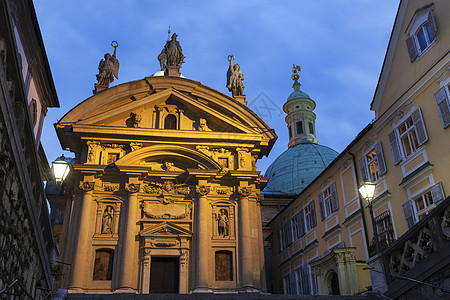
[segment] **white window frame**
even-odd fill
[[[321,219],[323,220],[327,218],[333,214],[333,213],[339,209],[339,201],[338,201],[336,184],[335,182],[331,182],[327,187],[323,189],[321,193],[319,195],[319,204],[321,215]]]
[[[407,202],[403,204],[403,210],[408,230],[424,216],[428,214],[439,202],[445,199],[445,194],[443,189],[442,182],[437,183],[417,193],[410,198]],[[431,196],[432,203],[420,210],[418,210],[417,204],[417,200],[422,198],[423,200],[426,194],[430,194]]]
[[[384,159],[384,154],[382,149],[381,142],[378,142],[366,152],[363,153],[363,157],[359,160],[359,164],[362,178],[363,182],[368,182],[377,183],[384,175],[387,171],[386,166]],[[373,168],[376,171],[372,172]]]
[[[314,229],[314,228],[317,224],[317,222],[315,214],[315,209],[314,202],[312,199],[304,208],[304,214],[305,226],[304,228],[305,234],[309,232]]]
[[[403,117],[400,121],[393,125],[393,129],[388,135],[389,141],[391,148],[394,164],[396,165],[400,162],[412,156],[416,153],[419,152],[422,147],[428,140],[427,130],[426,129],[424,120],[421,112],[421,108],[419,107],[410,112],[409,114]],[[412,151],[408,154],[403,144],[402,139],[407,139],[409,145],[411,150]],[[411,141],[413,133],[418,145],[413,145]],[[399,128],[403,125],[405,125],[406,130],[400,134]],[[411,122],[407,121],[411,120]]]
[[[413,62],[416,58],[420,58],[424,54],[435,44],[438,39],[438,32],[435,20],[430,5],[430,7],[421,10],[415,14],[408,27],[405,33],[408,35],[406,42],[408,53],[409,51],[410,61]],[[427,44],[425,48],[421,49],[418,37],[418,34],[423,30],[425,39]],[[431,40],[428,35],[425,27],[427,23],[430,28],[431,36]]]

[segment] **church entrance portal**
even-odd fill
[[[179,257],[152,257],[151,260],[150,285],[150,293],[179,293]]]

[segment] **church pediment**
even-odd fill
[[[118,106],[111,103],[110,108],[100,107],[94,110],[75,124],[81,125],[123,127],[149,129],[172,129],[210,132],[211,131],[222,132],[255,133],[255,130],[225,110],[209,105],[209,101],[202,99],[191,94],[180,91],[175,88],[171,87],[136,100],[131,100]],[[173,117],[174,123],[174,128],[168,127],[172,125],[165,119],[169,117]],[[123,102],[123,100],[118,100],[118,102]]]
[[[125,83],[105,90],[85,100],[65,115],[56,125],[57,132],[64,148],[73,149],[79,149],[83,140],[93,141],[102,140],[106,143],[111,143],[119,140],[133,148],[132,143],[147,145],[157,143],[178,144],[193,148],[199,145],[212,145],[216,147],[235,147],[262,148],[258,152],[259,157],[267,153],[266,149],[270,149],[277,138],[275,133],[250,109],[232,98],[192,80],[173,77],[151,77],[141,80]]]
[[[140,237],[171,237],[175,236],[184,237],[191,237],[193,233],[192,232],[173,223],[166,221],[156,225],[152,226],[144,229],[139,232]]]

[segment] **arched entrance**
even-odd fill
[[[332,272],[329,277],[329,290],[331,295],[340,295],[339,283],[338,276],[335,272]]]

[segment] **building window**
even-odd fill
[[[303,129],[303,125],[302,121],[298,121],[297,123],[296,121],[297,133],[298,134],[303,134],[304,130]]]
[[[436,41],[437,31],[436,24],[432,13],[429,5],[417,10],[414,16],[412,21],[408,27],[407,32],[409,36],[406,41],[406,44],[410,58],[410,61],[413,62],[415,58],[419,56],[423,53]]]
[[[334,181],[333,183],[328,186],[323,192],[319,194],[319,204],[320,208],[321,218],[323,220],[329,216],[332,213],[337,210],[338,210],[339,206],[336,189],[336,185]]]
[[[290,219],[289,221],[285,223],[281,229],[279,230],[280,246],[280,251],[284,250],[285,249],[293,242],[292,233],[292,225]]]
[[[233,279],[233,273],[232,256],[232,252],[230,251],[220,250],[222,251],[216,251],[215,254],[215,280],[218,281],[232,281]]]
[[[164,121],[164,128],[167,129],[177,129],[177,120],[175,115],[171,114],[170,114],[168,115],[167,115]]]
[[[292,136],[292,131],[291,126],[288,126],[289,137],[291,140]]]
[[[413,111],[409,117],[408,117],[394,128],[388,135],[394,161],[394,165],[398,163],[412,154],[422,145],[428,140],[428,138],[421,111],[420,107]]]
[[[393,242],[394,240],[394,232],[390,210],[387,210],[375,218],[376,227],[377,227],[378,236],[379,240],[382,245],[386,246]]]
[[[290,273],[283,277],[284,285],[283,283],[284,289],[284,293],[286,294],[293,295],[297,294],[296,285],[296,281],[295,274],[294,272],[290,272]]]
[[[314,131],[314,127],[312,122],[307,123],[309,124],[309,131],[311,134],[315,134]]]
[[[419,220],[429,213],[439,202],[445,199],[445,196],[441,182],[440,182],[430,187],[430,189],[403,204],[403,210],[408,230]]]
[[[441,89],[434,95],[438,108],[442,123],[444,128],[446,128],[449,124],[450,126],[450,103],[449,99],[450,89],[450,85],[441,87]]]
[[[111,280],[112,278],[112,274],[114,255],[114,251],[110,249],[99,249],[101,250],[96,250],[93,276],[93,280]]]
[[[296,278],[296,284],[297,294],[304,295],[313,295],[317,294],[317,282],[315,273],[313,268],[309,265],[303,265],[295,272]]]
[[[314,201],[310,201],[306,207],[304,208],[305,228],[305,232],[307,232],[309,231],[316,226],[316,221],[315,210]]]
[[[384,160],[383,152],[382,150],[381,143],[376,143],[374,147],[359,160],[359,164],[362,178],[364,182],[376,182],[380,177],[386,173],[386,166]]]
[[[304,234],[304,224],[305,220],[304,215],[304,210],[301,210],[300,212],[296,214],[292,220],[293,225],[293,229],[294,239],[296,240],[303,236]]]

